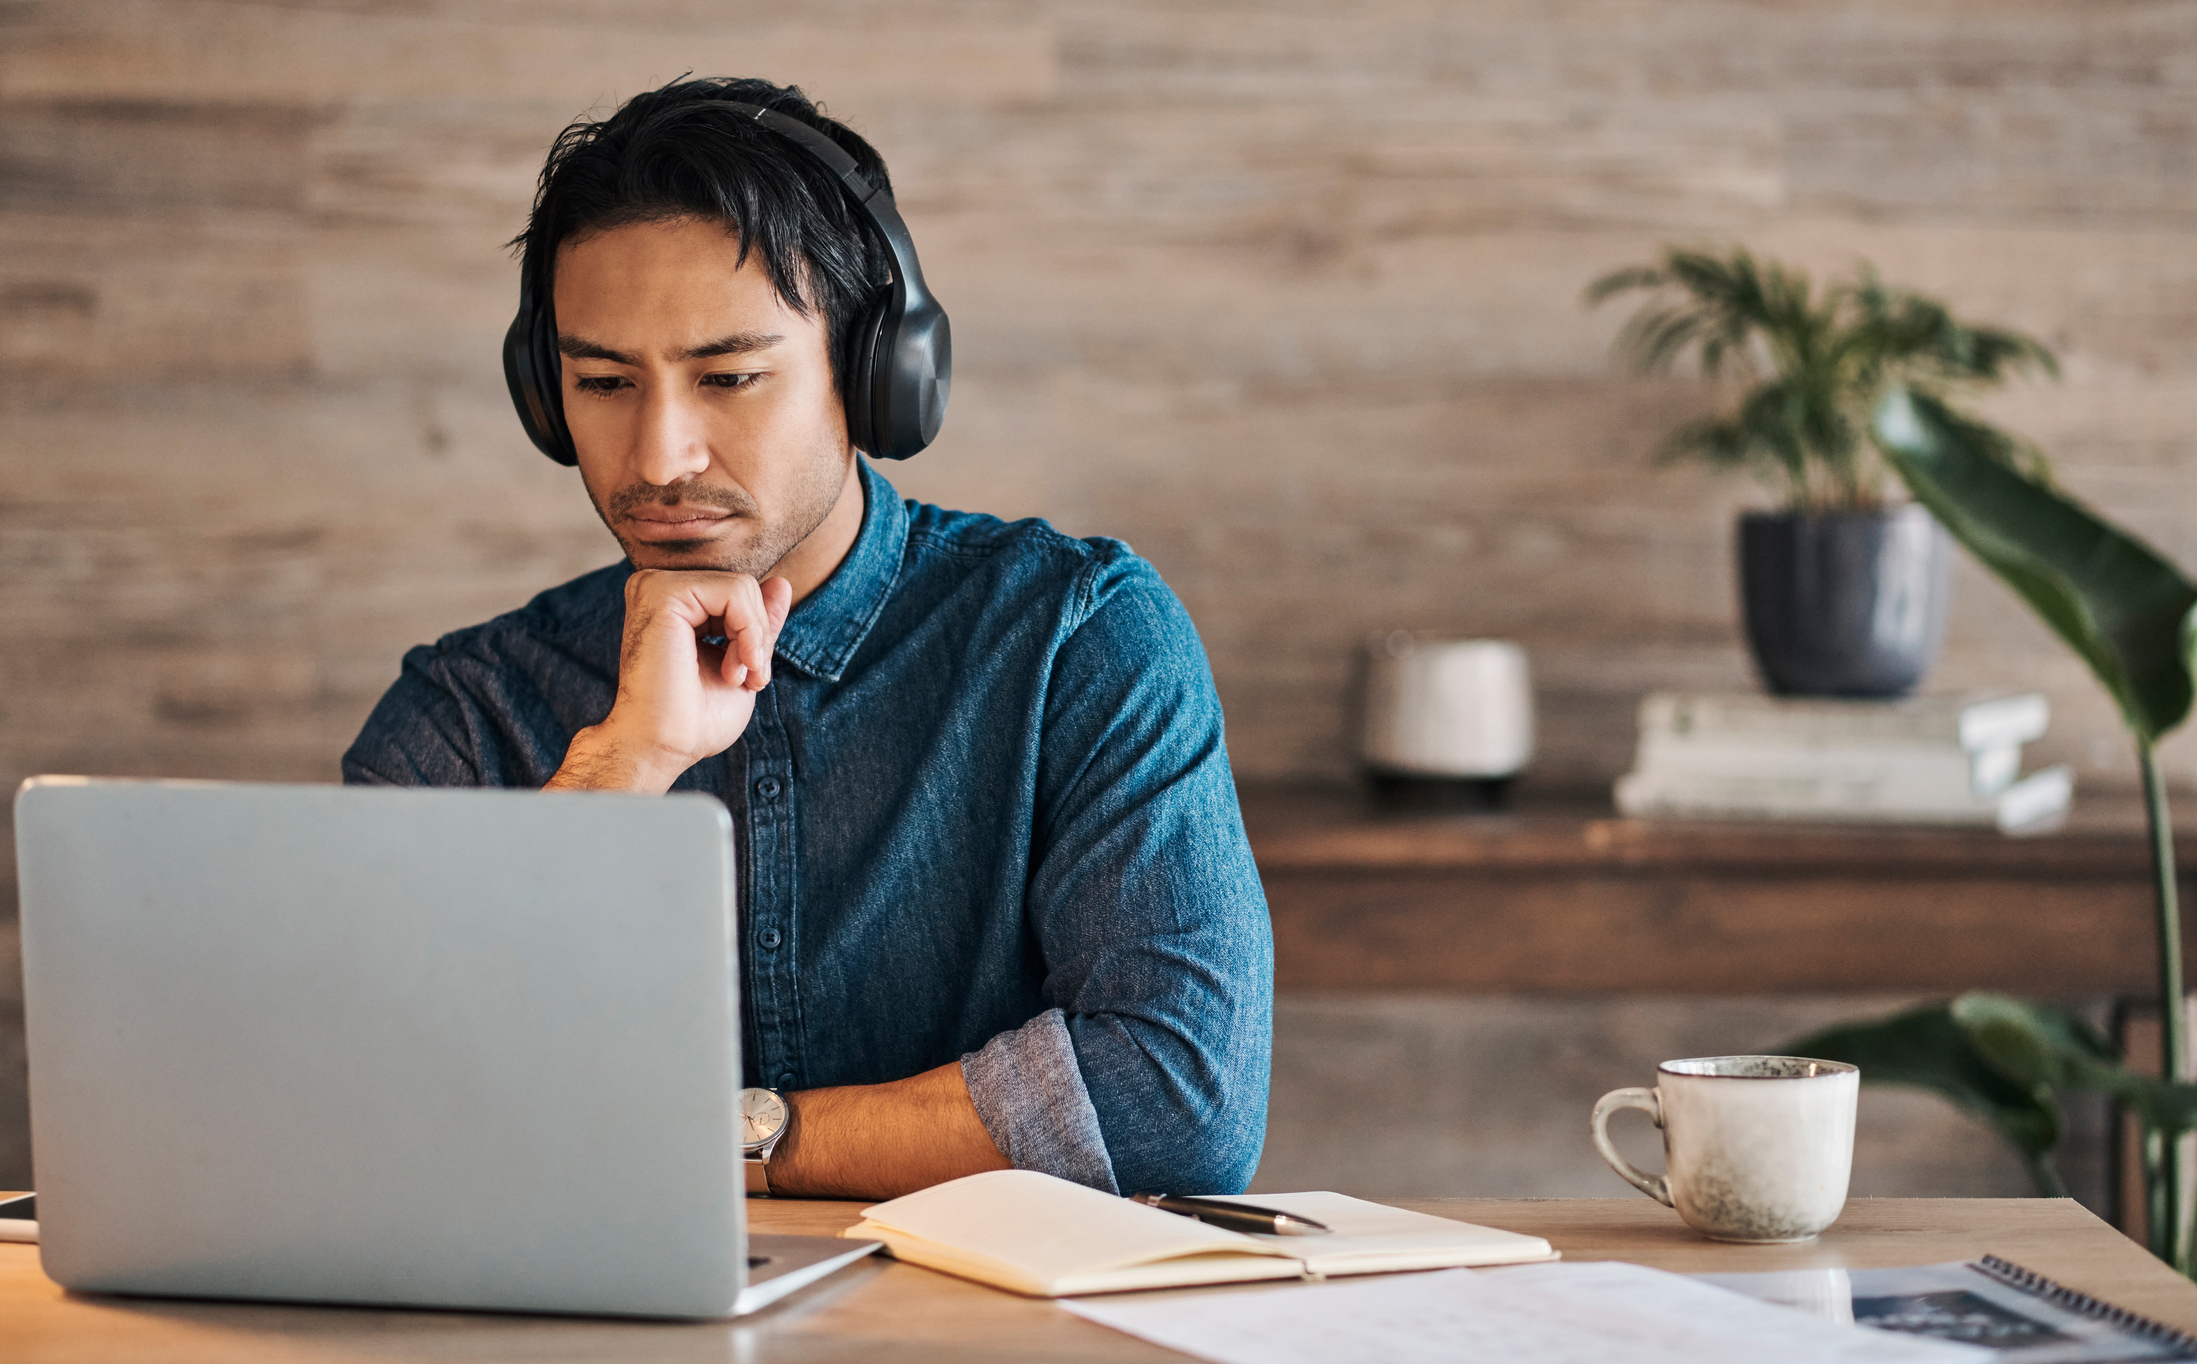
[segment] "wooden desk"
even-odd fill
[[[1605,804],[1527,803],[1518,814],[1409,815],[1383,812],[1349,790],[1246,787],[1243,811],[1274,919],[1278,987],[1566,993],[1761,994],[1793,991],[1918,992],[1988,988],[2028,994],[2148,997],[2156,992],[2152,892],[2140,811],[2131,801],[2082,800],[2065,830],[2017,839],[1977,830],[1625,820]],[[2197,832],[2185,827],[2178,842],[2193,973],[2197,966]]]
[[[35,1247],[0,1243],[0,1357],[14,1364],[298,1364],[395,1360],[608,1362],[645,1361],[771,1364],[775,1361],[1046,1361],[1103,1364],[1184,1359],[1071,1316],[1051,1303],[1025,1299],[903,1264],[868,1261],[737,1323],[665,1324],[454,1313],[249,1305],[67,1296],[39,1272]],[[2068,1200],[1853,1200],[1839,1223],[1814,1244],[1783,1247],[1721,1246],[1696,1237],[1658,1204],[1632,1200],[1402,1200],[1403,1206],[1545,1236],[1570,1260],[1623,1259],[1671,1270],[1697,1272],[1904,1265],[1995,1254],[2183,1329],[2197,1330],[2197,1290],[2079,1206]],[[753,1204],[758,1230],[828,1234],[856,1220],[857,1203],[789,1202]]]

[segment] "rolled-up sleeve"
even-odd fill
[[[990,1136],[1016,1168],[1036,1170],[1110,1193],[1120,1193],[1100,1128],[1061,1009],[1051,1009],[1021,1027],[995,1036],[980,1050],[962,1057],[962,1072],[973,1101]]]
[[[1186,611],[1147,563],[1126,556],[1094,566],[1085,584],[1092,607],[1057,651],[1045,708],[1029,913],[1045,962],[1044,995],[1059,1014],[1092,1123],[1082,1121],[1072,1086],[1053,1078],[1026,1088],[1056,1096],[1039,1115],[984,1077],[1044,1072],[1045,1043],[1010,1033],[998,1069],[964,1063],[980,1113],[1011,1160],[1023,1149],[1055,1163],[1054,1173],[1107,1169],[1118,1191],[1239,1192],[1247,1185],[1262,1150],[1271,1057],[1272,944],[1266,904],[1244,831],[1225,750],[1222,715],[1204,652]],[[1077,1149],[1094,1125],[1104,1153]]]

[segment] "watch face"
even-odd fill
[[[782,1131],[790,1116],[786,1102],[780,1095],[768,1089],[752,1088],[742,1091],[741,1102],[744,1147],[754,1148],[770,1140]]]

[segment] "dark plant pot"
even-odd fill
[[[1748,512],[1738,522],[1738,570],[1746,637],[1767,688],[1775,694],[1889,699],[1912,692],[1934,661],[1942,641],[1949,588],[1950,540],[1927,509],[1911,504],[1885,511],[1819,514]]]

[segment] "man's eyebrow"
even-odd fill
[[[687,361],[750,353],[777,345],[785,339],[783,335],[744,331],[733,333],[677,353],[672,359]],[[574,335],[559,334],[558,349],[562,355],[577,359],[596,359],[633,367],[641,363],[635,357]]]
[[[742,331],[733,333],[682,352],[677,358],[683,360],[694,360],[749,353],[775,346],[785,339],[782,335]]]
[[[598,359],[629,366],[638,366],[637,358],[573,335],[560,334],[557,343],[558,351],[564,356],[577,359]]]

